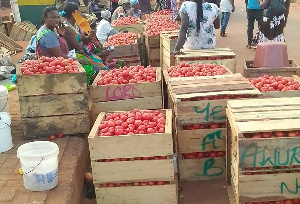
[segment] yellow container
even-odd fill
[[[55,0],[17,0],[19,6],[35,5],[53,5],[55,4]]]

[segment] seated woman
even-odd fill
[[[129,13],[129,17],[130,16],[138,18],[141,18],[141,10],[139,10],[139,4],[138,0],[130,0],[131,5],[131,9]]]
[[[99,23],[97,27],[96,35],[98,40],[100,41],[100,43],[104,44],[107,39],[110,35],[113,35],[118,33],[111,25],[109,21],[110,17],[111,19],[111,15],[110,11],[106,10],[105,10],[101,12],[101,17],[103,18]]]
[[[61,57],[68,58],[68,55],[67,57],[69,51],[65,40],[61,37],[64,33],[64,28],[65,27],[61,26],[59,28],[60,20],[59,14],[57,8],[53,7],[46,7],[43,12],[43,19],[42,21],[44,25],[40,27],[40,28],[37,32],[37,42],[36,53],[38,57],[42,56],[53,57]],[[57,30],[59,34],[56,33]]]

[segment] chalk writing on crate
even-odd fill
[[[194,173],[194,176],[197,177],[214,177],[221,176],[224,172],[224,168],[216,165],[215,164],[216,161],[215,158],[209,158],[208,160],[207,158],[203,165],[203,170],[201,174],[197,173]],[[224,163],[225,165],[225,158],[222,158]]]
[[[116,87],[112,88],[108,86],[106,89],[105,95],[106,97],[106,101],[119,100],[121,100],[131,98],[137,98],[141,96],[141,92],[137,89],[136,89],[134,85],[130,84],[126,84],[128,85],[119,85]]]
[[[284,192],[284,188],[288,193],[296,195],[297,194],[298,194],[300,186],[299,186],[298,182],[298,178],[295,178],[295,190],[291,189],[291,187],[288,187],[286,183],[285,182],[281,182],[280,187],[281,196]]]
[[[214,121],[223,120],[227,119],[225,118],[227,117],[219,114],[223,114],[224,110],[225,109],[221,106],[217,106],[211,107],[211,103],[209,102],[208,102],[205,108],[201,110],[201,107],[197,106],[194,106],[194,110],[195,112],[200,114],[204,114],[205,120],[207,122],[212,120]]]

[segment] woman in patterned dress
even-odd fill
[[[219,13],[219,8],[214,4],[210,3],[202,2],[202,0],[196,0],[192,1],[186,1],[182,3],[180,11],[181,15],[181,25],[177,42],[175,48],[173,52],[174,54],[178,54],[181,48],[190,49],[211,49],[215,48],[216,42],[216,36],[215,27],[217,30],[220,26]]]
[[[288,15],[289,14],[290,0],[285,0],[285,5],[286,11],[279,15],[273,15],[273,16],[269,18],[263,16],[263,18],[259,24],[258,41],[259,42],[267,42],[271,41],[276,42],[285,42],[283,31],[285,26],[286,26]],[[264,1],[260,4],[263,9],[267,7],[269,3],[269,1]]]

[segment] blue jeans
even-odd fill
[[[221,33],[225,33],[226,29],[227,26],[229,21],[230,15],[232,13],[228,12],[222,12],[221,17]]]

